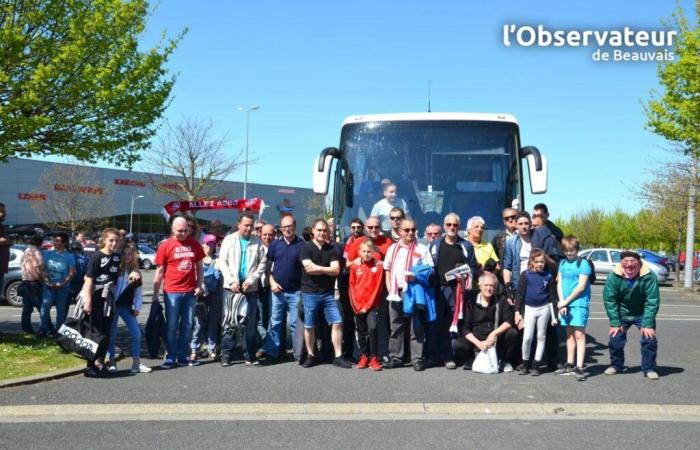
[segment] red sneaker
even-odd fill
[[[362,355],[360,358],[360,359],[357,364],[357,368],[360,369],[364,369],[368,367],[369,359],[367,356],[368,355]]]
[[[382,365],[376,356],[373,356],[370,361],[369,364],[369,368],[374,371],[381,371],[382,369]]]

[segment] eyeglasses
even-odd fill
[[[503,217],[503,220],[506,221],[510,221],[515,220],[516,215],[510,215],[512,216],[507,216]]]
[[[400,220],[404,218],[400,216],[390,216],[390,220]]]
[[[358,226],[360,225],[356,226],[351,226],[350,228],[354,230],[358,230],[362,229],[362,226]]]
[[[407,233],[412,232],[414,233],[418,230],[415,228],[403,228],[402,230]]]
[[[369,230],[379,229],[381,227],[377,226],[371,226],[367,225],[366,228]]]
[[[427,236],[439,236],[440,234],[439,232],[436,232],[432,233],[426,233]]]
[[[447,227],[459,227],[459,223],[444,223],[444,226]]]

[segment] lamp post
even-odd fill
[[[132,232],[133,219],[133,215],[134,203],[136,199],[139,199],[144,197],[143,195],[139,195],[135,197],[132,193],[131,198],[130,218],[129,227],[129,234],[133,233]]]
[[[249,108],[239,107],[236,108],[237,111],[244,112],[246,113],[246,136],[245,159],[245,172],[244,179],[243,198],[247,200],[247,184],[248,180],[249,140],[249,132],[250,116],[250,112],[260,109],[259,105],[254,105]]]

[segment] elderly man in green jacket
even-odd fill
[[[657,380],[656,363],[657,349],[656,324],[655,320],[660,301],[658,283],[655,273],[641,259],[638,253],[626,250],[620,253],[620,263],[607,278],[603,294],[604,305],[609,319],[609,335],[610,365],[605,371],[605,375],[613,375],[622,371],[624,366],[624,349],[626,342],[627,330],[633,325],[640,329],[641,337],[641,370],[648,379]]]

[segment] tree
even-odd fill
[[[605,212],[599,209],[593,208],[592,209],[578,212],[567,221],[561,224],[563,230],[565,234],[572,234],[578,238],[582,246],[587,247],[598,247],[604,245],[602,238],[602,229],[605,218]]]
[[[651,97],[645,107],[647,118],[647,125],[653,132],[681,145],[685,154],[689,157],[688,166],[690,171],[696,175],[692,178],[696,180],[700,171],[698,164],[700,157],[700,0],[695,0],[697,23],[691,28],[679,5],[667,26],[678,28],[678,36],[674,44],[674,59],[670,61],[660,61],[657,72],[664,92],[660,95],[652,91]],[[686,241],[686,251],[692,254],[694,247],[695,221],[697,184],[689,183],[688,190]],[[686,271],[684,285],[687,289],[692,287],[692,271]]]
[[[52,229],[64,230],[74,233],[79,230],[98,229],[107,224],[113,212],[113,192],[103,183],[95,169],[79,164],[74,160],[70,164],[56,164],[42,173],[39,182],[40,190],[34,193],[37,201],[32,202],[32,207],[43,222]]]
[[[212,121],[202,122],[191,118],[174,125],[167,125],[166,132],[159,140],[154,147],[144,158],[145,166],[150,172],[158,173],[150,180],[155,189],[173,200],[183,199],[192,201],[210,198],[224,197],[228,194],[223,189],[222,181],[244,163],[242,153],[231,155],[226,148],[226,138],[214,136]]]
[[[165,65],[185,31],[173,40],[163,40],[146,52],[138,50],[138,38],[144,30],[149,8],[146,0],[28,0],[23,1],[3,1],[0,5],[0,161],[15,156],[31,157],[37,155],[68,155],[82,161],[95,162],[99,160],[130,167],[139,159],[139,152],[148,147],[158,121],[166,108],[175,77],[168,75]]]

